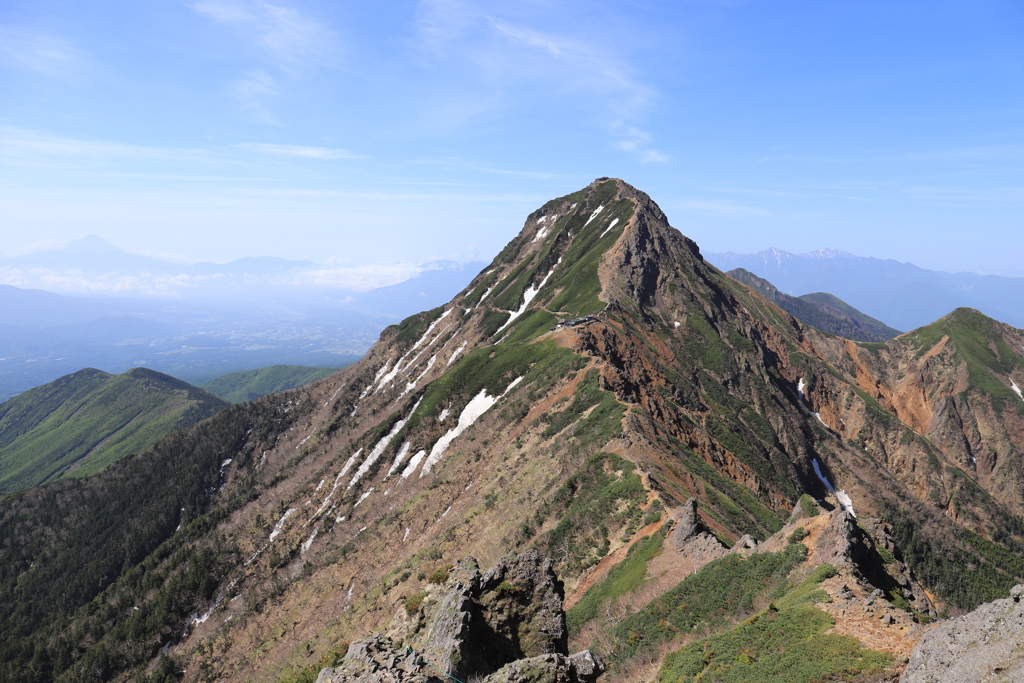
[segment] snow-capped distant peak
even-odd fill
[[[837,257],[851,256],[852,254],[841,250],[829,247],[816,250],[805,255],[809,257],[816,258],[829,259]]]

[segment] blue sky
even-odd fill
[[[474,2],[455,0],[372,2],[269,0],[122,1],[5,0],[0,11],[0,248],[9,254],[57,244],[92,233],[126,249],[194,261],[269,255],[347,265],[489,259],[519,230],[527,214],[548,199],[578,189],[599,176],[618,176],[652,195],[676,226],[708,251],[752,252],[773,246],[800,253],[827,246],[934,268],[1024,275],[1024,7],[1019,1],[930,1]]]

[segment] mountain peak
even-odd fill
[[[86,236],[72,241],[67,244],[66,248],[71,250],[80,251],[98,252],[115,253],[123,251],[95,234],[91,234]]]

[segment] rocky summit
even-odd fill
[[[895,680],[950,619],[1006,595],[1024,579],[1024,396],[1024,334],[968,308],[885,342],[858,342],[811,327],[709,264],[647,195],[617,179],[601,178],[579,191],[550,201],[529,215],[520,233],[452,302],[389,327],[362,361],[316,383],[233,407],[87,479],[55,483],[0,499],[0,678],[7,680],[294,681],[590,681],[738,681]]]

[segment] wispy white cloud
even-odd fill
[[[27,289],[38,289],[67,294],[156,296],[176,298],[214,291],[253,292],[271,290],[278,294],[293,292],[319,292],[334,290],[362,292],[399,283],[414,277],[428,268],[422,265],[406,263],[354,266],[320,266],[278,274],[216,273],[199,275],[185,272],[171,273],[88,272],[77,269],[0,267],[0,283]]]
[[[617,132],[622,138],[615,143],[615,147],[623,151],[637,155],[642,163],[667,163],[671,160],[669,156],[653,148],[651,135],[646,132],[631,126],[626,126],[620,123],[613,126],[613,131]]]
[[[200,149],[160,148],[98,140],[84,140],[51,135],[17,127],[0,125],[0,160],[22,163],[45,164],[58,160],[96,161],[117,159],[178,160],[195,160],[208,154]]]
[[[944,186],[916,186],[907,188],[905,192],[907,196],[923,202],[941,205],[967,206],[974,205],[1009,204],[1024,204],[1024,187],[966,187]]]
[[[230,95],[252,118],[255,122],[274,125],[280,125],[280,121],[275,117],[268,106],[268,102],[277,92],[277,84],[275,78],[262,69],[254,69],[241,78],[230,82],[228,90]]]
[[[89,55],[64,38],[50,34],[20,30],[10,27],[0,26],[0,64],[27,70],[44,75],[65,78],[81,78],[82,72],[91,68]]]
[[[335,33],[319,22],[304,15],[298,9],[273,4],[264,0],[201,0],[190,5],[195,11],[219,23],[234,27],[255,43],[277,68],[290,72],[301,72],[311,67],[333,65],[337,59],[338,45]]]
[[[272,4],[264,0],[201,0],[190,5],[193,10],[217,23],[232,27],[259,50],[261,65],[229,83],[228,94],[258,123],[277,125],[282,124],[272,112],[271,103],[279,94],[278,78],[294,79],[304,77],[319,68],[333,66],[338,62],[339,44],[335,33],[319,22],[305,15],[295,8]]]
[[[244,143],[236,146],[242,149],[262,154],[327,160],[350,159],[357,159],[365,157],[343,149],[294,145],[261,143]]]
[[[663,153],[640,145],[635,135],[622,134],[628,126],[622,122],[636,120],[646,113],[659,93],[631,65],[621,49],[614,26],[585,30],[573,19],[575,11],[536,5],[527,8],[496,2],[470,2],[466,0],[421,0],[417,8],[416,46],[428,64],[456,64],[456,68],[469,67],[483,86],[502,92],[521,87],[543,91],[546,98],[574,98],[589,110],[588,116],[596,123],[607,127],[619,141],[615,147],[638,155],[643,161],[662,162],[669,158]]]

